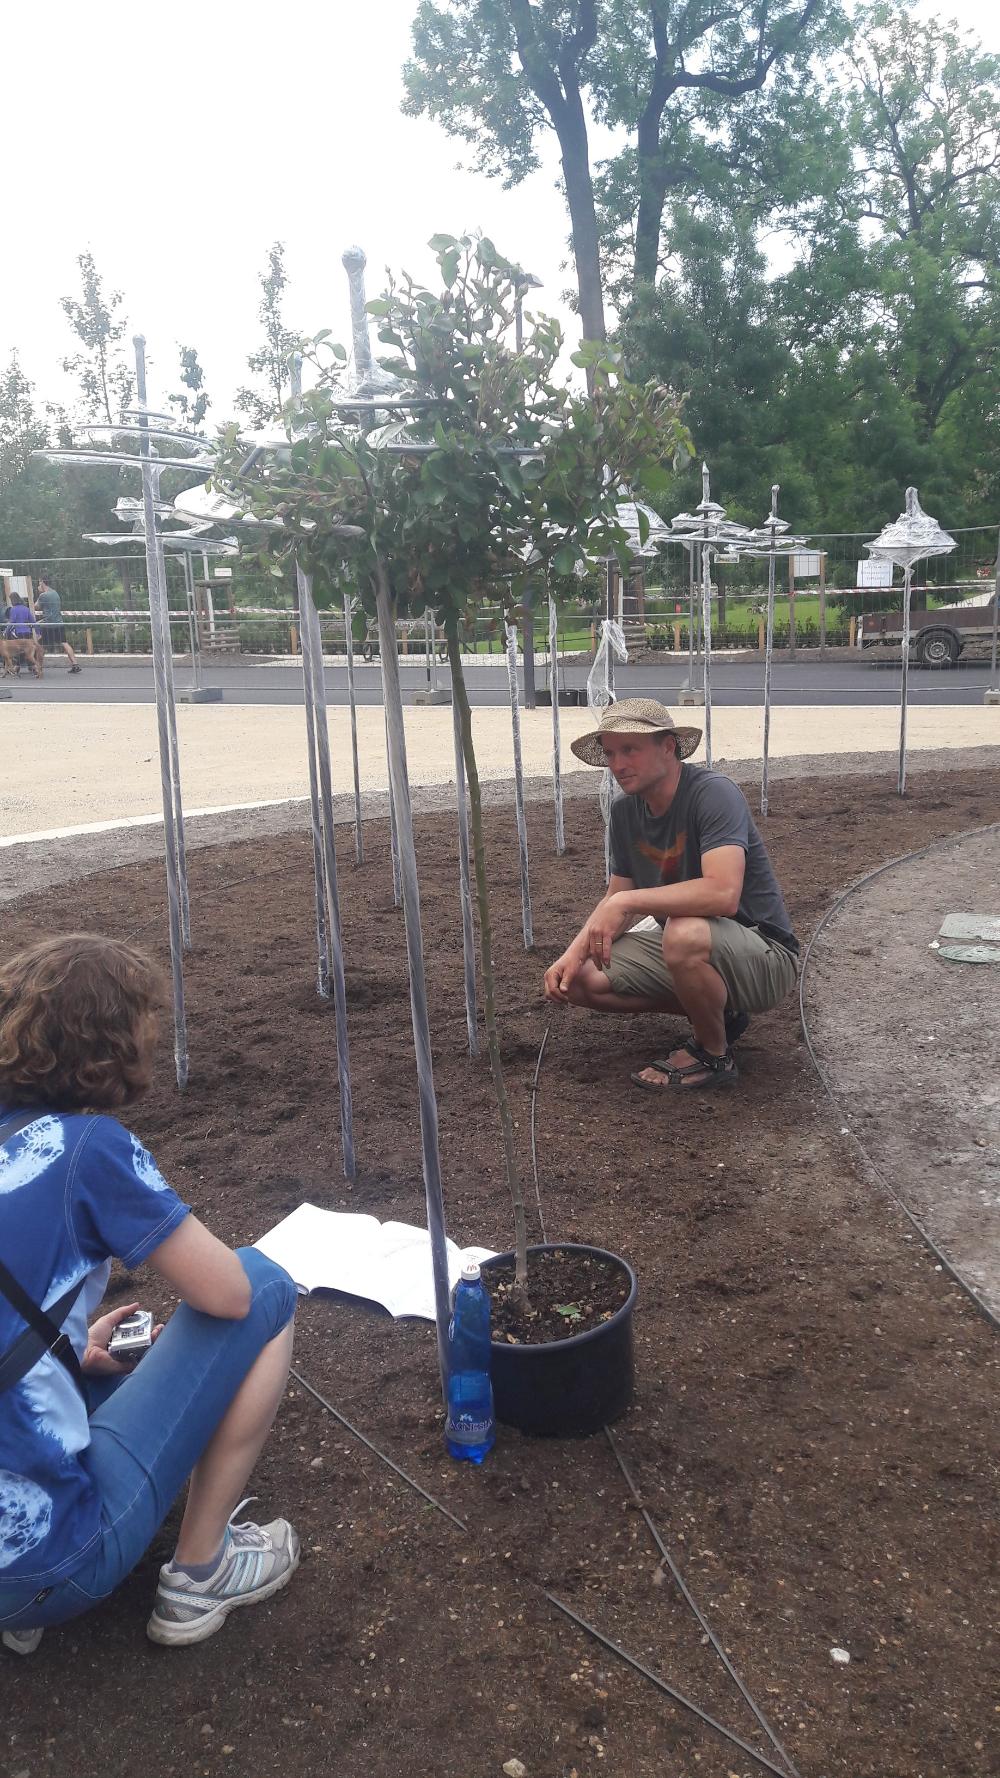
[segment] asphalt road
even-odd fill
[[[899,662],[866,655],[857,661],[805,659],[774,664],[772,680],[773,705],[892,705],[899,702]],[[26,676],[0,679],[0,697],[9,692],[12,702],[152,703],[153,699],[152,667],[148,663],[82,656],[84,672],[71,677],[62,663],[50,660],[42,682]],[[220,687],[227,704],[299,704],[303,694],[298,666],[207,662],[202,683]],[[989,681],[989,664],[985,661],[961,662],[957,668],[934,672],[910,669],[909,702],[914,705],[979,705]],[[640,662],[616,669],[617,695],[654,695],[671,704],[687,678],[687,656],[667,665]],[[762,702],[763,664],[756,661],[713,663],[712,701],[720,705],[756,706]],[[507,675],[503,666],[465,668],[472,703],[502,705],[508,702]],[[356,663],[357,703],[377,706],[382,701],[379,664]],[[347,704],[347,668],[329,666],[326,670],[327,697],[331,704]],[[400,663],[404,703],[428,685],[425,667]],[[561,681],[570,687],[583,687],[589,664],[581,661],[561,668]],[[178,691],[192,683],[188,665],[175,664],[175,684]],[[438,684],[445,688],[450,684],[449,668],[438,666]],[[539,687],[546,682],[541,662],[535,674]]]

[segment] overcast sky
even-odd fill
[[[286,243],[288,325],[309,333],[327,325],[349,345],[346,285],[339,254],[356,241],[368,254],[370,296],[377,293],[386,263],[428,276],[434,268],[425,244],[431,233],[483,229],[507,255],[544,279],[538,306],[564,313],[559,295],[572,283],[555,154],[542,171],[512,192],[459,166],[464,149],[433,123],[400,116],[401,77],[416,0],[177,0],[157,8],[116,0],[31,0],[8,10],[0,38],[4,52],[4,244],[0,307],[0,360],[15,346],[42,400],[69,396],[60,360],[74,345],[57,299],[79,291],[75,256],[89,246],[109,287],[123,290],[130,329],[147,333],[152,401],[176,388],[176,343],[198,347],[218,419],[246,374],[243,358],[257,342],[258,275],[275,238]],[[974,29],[995,48],[994,0],[956,0],[938,11]],[[278,49],[297,44],[284,66]]]

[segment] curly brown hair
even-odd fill
[[[156,1016],[166,1000],[165,981],[159,966],[142,950],[126,942],[91,933],[75,933],[39,942],[0,966],[0,1100],[7,1105],[106,1110],[132,1103],[150,1084],[152,1046]]]

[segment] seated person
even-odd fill
[[[9,638],[21,640],[34,637],[37,630],[35,618],[29,606],[24,601],[16,601],[6,610],[5,619],[4,635]]]
[[[544,974],[545,995],[551,1002],[613,1012],[664,1011],[687,1016],[693,1036],[631,1077],[636,1086],[660,1091],[722,1088],[734,1085],[739,1077],[732,1046],[748,1027],[750,1014],[770,1009],[796,985],[798,949],[774,872],[742,791],[723,775],[685,763],[702,739],[699,728],[676,728],[669,711],[653,699],[618,700],[602,714],[598,728],[572,743],[572,751],[587,764],[609,768],[623,794],[611,804],[610,877],[607,893],[563,954]],[[658,923],[652,930],[627,930],[649,915]]]
[[[153,961],[132,945],[87,933],[41,941],[0,966],[0,1623],[4,1647],[32,1653],[44,1626],[62,1624],[108,1597],[148,1549],[189,1476],[188,1495],[173,1558],[163,1566],[147,1633],[154,1642],[177,1646],[200,1641],[220,1629],[231,1609],[268,1598],[287,1583],[299,1562],[299,1538],[283,1518],[263,1526],[232,1521],[284,1390],[291,1354],[296,1291],[286,1272],[252,1248],[234,1252],[209,1232],[174,1193],[139,1140],[107,1112],[137,1101],[150,1084],[163,982]],[[147,1263],[182,1304],[131,1373],[107,1351],[115,1327],[138,1306],[124,1303],[86,1324],[106,1289],[112,1256],[131,1269]],[[38,1310],[65,1331],[53,1347]]]

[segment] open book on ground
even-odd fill
[[[413,1316],[434,1320],[434,1295],[429,1233],[424,1229],[392,1220],[382,1224],[374,1217],[363,1214],[332,1212],[307,1203],[300,1206],[255,1243],[259,1250],[285,1268],[304,1294],[317,1289],[331,1289],[375,1301],[385,1307],[394,1317]],[[449,1283],[453,1288],[459,1277],[463,1260],[467,1255],[479,1261],[492,1256],[491,1250],[477,1247],[462,1248],[448,1240]]]

